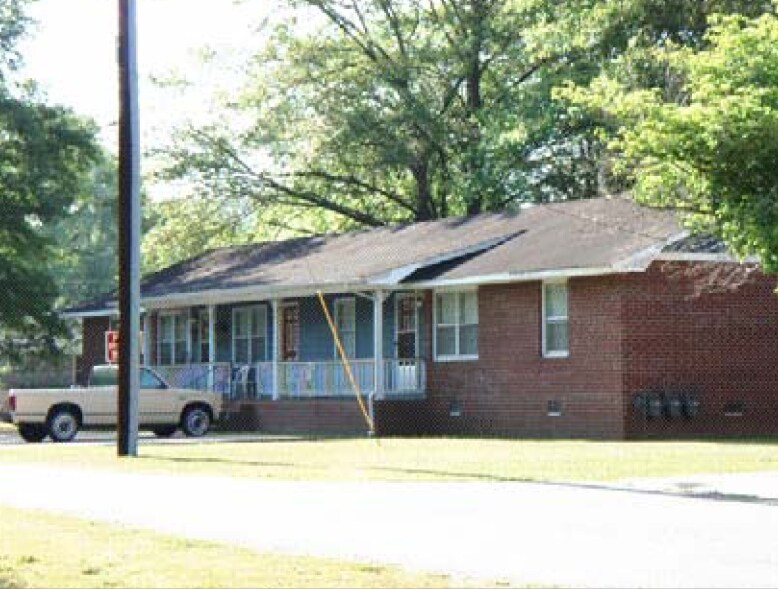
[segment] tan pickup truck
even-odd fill
[[[106,428],[117,425],[117,368],[113,366],[94,366],[89,386],[53,389],[10,389],[9,396],[10,421],[17,425],[20,436],[27,442],[41,442],[49,435],[54,442],[70,442],[81,428]],[[148,368],[142,368],[140,377],[139,422],[141,428],[150,429],[159,437],[170,437],[180,427],[185,435],[193,437],[205,435],[221,411],[221,395],[205,391],[172,388],[155,372]]]

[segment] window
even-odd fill
[[[543,283],[543,323],[542,344],[544,357],[567,357],[569,353],[569,346],[568,287],[566,282]]]
[[[335,318],[334,318],[336,329],[347,358],[354,358],[356,355],[356,302],[354,298],[341,298],[335,300]],[[339,356],[338,351],[336,346],[335,353],[335,358]]]
[[[232,335],[233,339],[233,362],[239,364],[249,364],[267,360],[267,311],[264,305],[242,307],[233,309]]]
[[[465,292],[453,292],[437,293],[435,299],[435,327],[436,359],[474,359],[478,357],[478,302],[476,290]]]
[[[157,357],[159,365],[166,365],[183,364],[187,363],[188,353],[187,322],[188,314],[184,313],[164,313],[159,315],[158,324],[158,340]]]

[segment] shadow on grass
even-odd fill
[[[300,468],[295,463],[263,461],[250,461],[211,457],[178,457],[140,455],[136,458],[142,460],[166,462],[181,464],[222,464],[232,466],[292,468]]]
[[[432,476],[443,481],[452,481],[461,483],[472,482],[514,482],[545,486],[626,493],[657,496],[754,504],[778,507],[778,498],[761,497],[757,495],[722,493],[714,490],[686,491],[678,491],[651,489],[644,489],[613,484],[588,482],[550,481],[539,479],[516,477],[505,477],[497,475],[441,471],[426,469],[418,469],[377,467],[370,470],[385,472],[392,472],[415,475],[423,475]]]

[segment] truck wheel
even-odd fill
[[[48,434],[48,432],[45,426],[37,424],[20,424],[18,427],[18,432],[24,441],[30,443],[39,443],[43,441]]]
[[[185,435],[189,437],[200,437],[206,434],[209,430],[211,419],[209,411],[205,407],[199,406],[193,406],[185,409],[182,418],[181,426]]]
[[[48,426],[49,434],[54,442],[69,442],[75,437],[78,431],[79,427],[78,419],[72,411],[63,408],[55,410],[50,416],[48,420]]]
[[[163,438],[171,437],[175,433],[177,429],[177,425],[165,425],[163,426],[157,426],[151,429],[155,436]]]

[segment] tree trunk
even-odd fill
[[[466,81],[466,102],[470,127],[468,140],[466,166],[466,174],[472,179],[479,173],[483,164],[479,155],[479,148],[482,141],[482,131],[480,125],[479,115],[483,105],[481,90],[482,71],[481,66],[481,54],[483,47],[485,10],[483,4],[477,0],[472,4],[472,20],[470,52],[468,70]],[[483,209],[483,194],[467,194],[467,215],[473,215],[481,213]],[[473,186],[480,183],[472,182]]]
[[[417,160],[411,165],[411,169],[416,185],[416,206],[415,221],[428,221],[436,218],[435,212],[432,199],[432,193],[429,172],[429,164],[427,158],[422,157]]]

